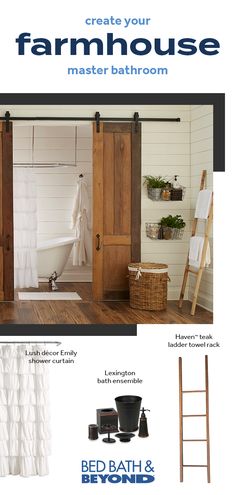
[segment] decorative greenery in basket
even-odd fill
[[[155,201],[160,200],[161,196],[162,189],[166,187],[167,182],[164,178],[160,176],[155,176],[147,175],[143,177],[145,178],[144,184],[147,185],[148,195],[149,198]]]
[[[163,237],[165,240],[176,239],[181,239],[183,235],[184,229],[186,225],[186,224],[181,216],[182,215],[178,215],[172,216],[173,215],[169,215],[166,217],[162,217],[159,223],[162,229]]]
[[[181,216],[182,215],[178,215],[172,216],[173,215],[169,215],[166,217],[162,217],[159,223],[160,225],[164,227],[168,227],[180,229],[184,228],[186,224]]]
[[[145,178],[144,184],[146,184],[148,188],[156,188],[161,189],[165,187],[166,185],[166,180],[160,176],[155,176],[147,175],[143,177]]]

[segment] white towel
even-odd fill
[[[199,191],[196,205],[195,214],[195,218],[203,219],[207,219],[209,214],[210,204],[211,206],[212,191],[211,191],[207,189],[202,189],[204,190]]]
[[[91,221],[90,202],[88,194],[87,183],[85,179],[82,176],[77,183],[77,189],[75,197],[74,202],[72,213],[72,217],[71,228],[75,228],[75,234],[79,241],[74,243],[73,252],[73,265],[91,264],[92,260],[92,251],[91,226]]]
[[[199,268],[200,266],[204,241],[204,237],[198,236],[193,236],[190,238],[189,259],[189,265],[194,267],[195,268]],[[206,257],[204,266],[209,266],[211,262],[210,253],[210,249],[209,242],[208,242],[206,254]]]

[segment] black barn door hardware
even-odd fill
[[[10,111],[6,111],[4,116],[0,116],[0,121],[6,121],[6,129],[9,133],[9,125],[10,121],[58,121],[70,121],[72,122],[79,121],[96,122],[96,132],[100,133],[100,122],[135,122],[135,132],[139,131],[138,130],[138,122],[179,122],[182,120],[178,117],[174,118],[170,118],[140,117],[138,112],[134,112],[133,117],[101,117],[99,111],[95,112],[94,116],[84,117],[74,116],[74,117],[34,116],[11,116]]]
[[[96,248],[97,252],[98,251],[101,249],[100,234],[96,234],[97,243]]]

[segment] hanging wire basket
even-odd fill
[[[152,223],[146,223],[146,236],[151,239],[154,240],[181,240],[183,237],[185,228],[180,229],[169,227],[163,227],[158,223],[154,222]]]
[[[146,236],[153,240],[160,238],[160,226],[159,224],[154,222],[155,223],[146,223]]]
[[[184,232],[184,228],[180,229],[169,227],[164,227],[166,226],[162,227],[163,236],[162,238],[166,240],[181,240],[183,237]]]
[[[186,187],[182,186],[180,187],[182,188],[176,189],[172,188],[168,190],[159,188],[153,188],[147,187],[148,197],[150,199],[153,201],[164,201],[168,200],[173,201],[181,201],[184,199],[186,191]]]

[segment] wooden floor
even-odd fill
[[[177,301],[168,301],[167,311],[155,312],[131,309],[128,302],[92,302],[91,283],[59,283],[59,290],[64,291],[77,291],[82,298],[82,301],[19,301],[16,290],[15,302],[0,302],[0,323],[5,324],[102,324],[192,324],[210,324],[214,321],[212,313],[198,306],[197,307],[195,316],[190,315],[191,302],[185,301],[181,310],[178,307]],[[48,291],[48,284],[40,284],[40,291]]]

